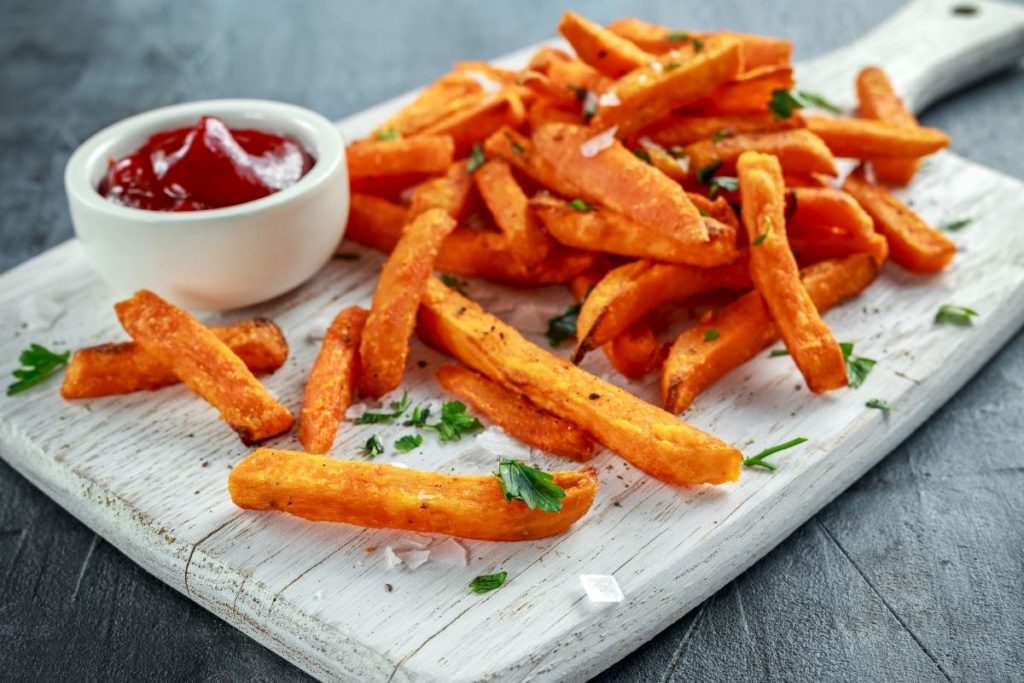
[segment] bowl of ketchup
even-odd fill
[[[349,195],[344,142],[338,129],[321,115],[294,105],[260,100],[209,100],[165,107],[129,118],[98,132],[75,151],[65,168],[65,185],[75,232],[95,270],[122,295],[146,287],[185,307],[202,310],[221,310],[259,303],[289,291],[311,278],[330,258],[343,235],[348,213]]]

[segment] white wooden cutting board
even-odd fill
[[[14,398],[0,398],[0,455],[44,492],[156,576],[315,676],[346,680],[572,680],[594,675],[643,643],[745,569],[877,462],[955,392],[1024,323],[1024,184],[944,153],[930,160],[905,196],[927,220],[938,223],[970,216],[972,224],[954,237],[963,247],[946,273],[920,278],[890,265],[866,295],[826,315],[836,335],[879,363],[862,388],[811,397],[790,361],[760,356],[700,397],[686,419],[750,453],[799,435],[810,443],[777,456],[778,473],[745,471],[737,484],[681,490],[661,485],[606,452],[595,458],[602,484],[593,509],[569,534],[544,541],[514,544],[470,542],[467,568],[429,562],[414,571],[388,567],[383,548],[408,546],[415,536],[237,510],[226,495],[227,472],[247,451],[209,407],[182,388],[85,402],[63,402],[54,382]],[[882,63],[916,109],[997,67],[1012,63],[1024,49],[1024,11],[975,1],[976,15],[954,15],[948,2],[917,2],[861,42],[799,68],[800,83],[852,108],[854,73],[865,64]],[[0,356],[5,376],[22,348],[32,341],[67,349],[123,338],[110,306],[118,297],[93,274],[73,240],[0,276]],[[310,340],[344,304],[368,303],[382,255],[348,244],[359,261],[335,260],[308,285],[267,305],[210,320],[262,315],[275,319],[290,338],[292,357],[266,384],[295,410],[318,344]],[[539,340],[546,318],[563,310],[570,299],[561,287],[526,294],[473,281],[468,293]],[[439,471],[489,472],[496,458],[471,439],[443,448],[430,436],[418,452],[383,459]],[[416,401],[443,397],[431,376],[443,358],[415,341],[405,384]],[[614,574],[626,597],[619,604],[593,605],[582,592],[579,574]],[[373,431],[384,432],[388,445],[403,429],[345,425],[333,455],[350,458]],[[944,303],[964,304],[981,312],[973,329],[934,325],[934,313]],[[400,98],[340,123],[349,135],[361,135],[405,100]],[[465,588],[475,575],[507,570],[507,586],[481,597]],[[888,417],[863,405],[876,396],[897,405]],[[656,401],[654,378],[630,389]],[[598,353],[585,366],[614,378]],[[293,434],[272,441],[271,446],[297,449]],[[533,48],[499,61],[519,67]],[[532,459],[548,469],[564,464],[536,453]]]

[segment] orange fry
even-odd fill
[[[868,182],[859,169],[849,176],[843,187],[873,219],[876,230],[883,235],[888,243],[890,256],[894,262],[911,271],[923,273],[938,272],[947,266],[957,251],[956,245],[942,233],[929,225],[911,209],[883,188]]]
[[[787,218],[787,235],[792,245],[801,240],[812,242],[821,237],[831,234],[832,230],[838,231],[837,237],[845,238],[847,251],[820,253],[834,255],[843,255],[858,251],[870,253],[880,264],[886,260],[889,252],[888,245],[884,237],[875,232],[873,220],[850,195],[843,191],[830,188],[798,188],[789,192],[795,203],[795,207]],[[809,256],[807,248],[795,248],[802,257]]]
[[[613,140],[610,146],[587,157],[580,148],[594,136],[592,129],[566,124],[547,124],[534,132],[533,140],[535,152],[548,163],[557,175],[579,190],[579,198],[606,206],[639,224],[682,241],[694,243],[706,242],[709,238],[699,213],[680,186]]]
[[[531,447],[580,462],[586,461],[594,454],[595,446],[590,437],[576,425],[559,418],[536,406],[526,397],[511,391],[478,373],[460,366],[442,366],[436,373],[438,381],[445,389],[468,402],[474,409],[498,425],[507,433]]]
[[[841,348],[820,316],[810,296],[801,282],[796,263],[787,241],[784,213],[784,189],[780,165],[776,157],[756,152],[745,152],[737,163],[742,201],[742,217],[750,243],[750,276],[763,299],[787,347],[811,390],[817,394],[847,385],[845,362]]]
[[[115,304],[115,311],[122,325],[143,350],[172,372],[188,387],[218,410],[223,418],[247,445],[259,442],[287,431],[293,425],[293,417],[285,407],[275,400],[240,359],[216,334],[183,310],[172,305],[148,290],[140,290],[131,298]]]
[[[625,391],[601,380],[524,339],[516,330],[484,311],[474,303],[432,278],[420,309],[418,330],[421,338],[507,388],[524,394],[538,406],[575,424],[638,468],[666,482],[680,486],[731,481],[738,478],[741,456],[738,450],[696,429]]]
[[[704,98],[687,106],[687,109],[707,115],[728,115],[749,114],[756,115],[765,113],[774,90],[791,90],[795,84],[792,68],[788,66],[770,66],[747,71]],[[782,122],[794,119],[799,122],[799,116],[783,119]]]
[[[703,32],[673,30],[633,18],[625,18],[614,21],[607,26],[609,30],[635,44],[645,51],[656,54],[661,54],[678,48],[696,39],[702,41],[714,36],[727,36],[739,41],[744,65],[746,69],[789,64],[792,51],[791,41],[773,37],[739,33],[727,31]]]
[[[414,329],[416,312],[425,284],[431,276],[435,260],[444,240],[455,227],[455,221],[441,209],[431,209],[407,224],[381,272],[360,343],[360,390],[366,396],[377,398],[396,388],[400,384],[408,351],[408,343]]]
[[[651,326],[645,321],[638,321],[601,347],[614,367],[625,376],[632,379],[639,379],[661,367],[668,352],[668,346],[659,342]]]
[[[413,192],[409,209],[409,219],[414,218],[433,208],[441,209],[454,219],[459,220],[466,216],[472,203],[473,195],[473,182],[465,160],[458,160],[451,164],[443,176],[427,180],[418,186]]]
[[[453,162],[454,144],[451,137],[444,135],[422,135],[416,137],[387,140],[360,141],[347,147],[346,155],[350,178],[359,178],[400,175],[414,173],[437,173],[443,171]]]
[[[835,156],[839,157],[860,159],[915,158],[933,153],[948,146],[951,139],[939,129],[916,126],[912,128],[881,121],[845,118],[835,118],[813,115],[805,116],[806,128],[822,139]]]
[[[150,391],[178,383],[178,377],[135,342],[105,344],[76,350],[66,369],[61,390],[62,397],[69,400],[91,398],[142,391]],[[270,320],[256,318],[227,325],[208,328],[255,373],[272,372],[279,368],[287,358],[288,346],[280,328]]]
[[[326,453],[333,445],[336,433],[346,411],[351,403],[359,377],[359,358],[358,351],[362,331],[368,315],[367,311],[357,306],[352,306],[344,309],[334,318],[325,335],[317,358],[310,372],[305,388],[299,420],[298,440],[306,451],[312,453]]]
[[[581,195],[577,187],[559,174],[553,164],[539,154],[530,139],[508,128],[504,128],[491,135],[483,145],[487,158],[497,157],[503,159],[539,186],[566,197],[575,197]]]
[[[528,198],[513,176],[510,165],[501,158],[489,160],[472,175],[485,204],[507,240],[509,250],[515,259],[525,268],[531,264],[543,261],[550,251],[551,239],[537,223],[536,219],[528,209]]]
[[[460,157],[466,156],[474,143],[481,141],[504,126],[516,128],[525,120],[525,109],[521,98],[513,87],[509,87],[499,92],[482,94],[475,103],[453,112],[424,129],[423,134],[449,135],[455,140],[455,156]]]
[[[745,294],[714,314],[711,320],[699,324],[683,332],[673,344],[663,367],[661,382],[662,403],[667,411],[677,414],[688,408],[699,394],[730,371],[749,360],[777,338],[777,330],[760,294],[756,291]],[[818,311],[823,311],[859,293],[877,277],[879,266],[867,253],[852,256],[816,264],[801,271],[803,285]]]
[[[453,112],[461,109],[478,100],[483,88],[477,80],[463,73],[451,73],[443,76],[422,91],[412,102],[382,124],[376,131],[375,137],[397,133],[403,136],[419,133],[432,124]]]
[[[776,156],[783,169],[789,173],[801,174],[820,173],[835,176],[837,171],[832,153],[822,140],[807,130],[796,129],[759,133],[749,133],[726,136],[717,141],[709,139],[686,146],[685,150],[690,160],[690,170],[695,173],[720,163],[721,167],[716,173],[721,174],[732,170],[740,156],[745,152],[752,151]]]
[[[785,119],[780,119],[766,112],[741,115],[671,115],[645,132],[654,142],[664,147],[683,146],[711,138],[717,135],[722,137],[745,133],[759,133],[798,128],[803,125],[802,119],[798,114]]]
[[[244,509],[281,511],[312,521],[342,522],[368,528],[389,528],[493,541],[522,541],[550,537],[564,532],[591,508],[598,486],[597,474],[592,468],[552,473],[554,483],[565,491],[560,512],[549,512],[529,508],[517,499],[507,503],[497,479],[492,475],[456,475],[412,470],[385,464],[339,460],[298,452],[260,448],[233,467],[228,479],[228,489],[234,503]]]
[[[653,56],[638,47],[633,43],[590,21],[572,12],[566,11],[557,29],[572,46],[581,60],[611,78],[618,78],[652,60]]]
[[[858,74],[856,83],[859,105],[859,115],[865,118],[884,121],[896,125],[910,128],[918,126],[917,120],[900,98],[888,77],[881,68],[872,66],[864,69]],[[899,185],[906,185],[911,181],[917,169],[919,159],[896,159],[888,160],[878,159],[871,162],[876,177],[879,181]]]

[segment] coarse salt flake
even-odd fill
[[[455,566],[467,566],[467,552],[466,548],[453,538],[447,538],[431,546],[429,550],[429,560]]]
[[[476,70],[467,70],[462,72],[466,76],[477,82],[485,92],[489,93],[498,91],[502,89],[502,84],[492,78],[486,73]]]
[[[622,590],[613,575],[592,575],[584,574],[579,576],[580,581],[590,601],[596,603],[613,603],[622,602],[624,598]]]
[[[401,562],[407,566],[411,571],[416,569],[428,561],[430,553],[425,549],[411,549],[403,551],[396,551],[396,555],[400,558]]]
[[[391,546],[386,546],[383,553],[389,568],[398,568],[404,561],[399,557]]]
[[[592,158],[604,150],[610,147],[614,144],[617,131],[617,126],[612,126],[583,142],[580,147],[580,152],[583,157],[588,158]]]
[[[621,101],[614,91],[610,91],[602,94],[598,99],[598,105],[602,107],[613,107],[621,105]]]

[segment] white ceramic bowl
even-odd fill
[[[229,99],[192,102],[160,108],[126,119],[95,134],[74,152],[65,168],[65,187],[75,231],[96,271],[122,295],[145,287],[177,304],[198,310],[219,310],[251,305],[277,296],[310,279],[330,258],[343,235],[349,208],[349,190],[344,140],[337,128],[321,115],[297,106],[264,100]],[[248,203],[224,208],[186,212],[149,211],[114,204],[96,191],[111,158],[119,158],[136,150],[154,133],[194,125],[202,115],[217,116],[233,128],[254,128],[295,138],[316,158],[313,168],[293,186]]]

